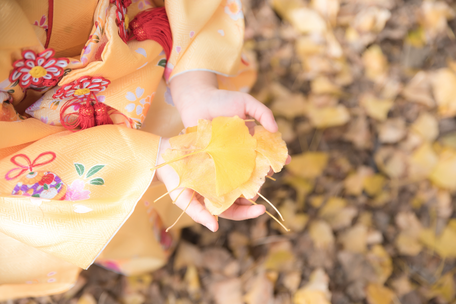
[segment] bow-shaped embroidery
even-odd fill
[[[42,166],[50,163],[55,160],[56,156],[57,155],[53,152],[43,152],[35,158],[33,162],[32,163],[30,159],[27,155],[23,154],[20,154],[16,155],[11,158],[11,162],[17,166],[17,167],[8,171],[6,175],[5,176],[6,180],[12,180],[18,177],[27,171],[31,171],[32,172],[34,167]],[[49,155],[52,157],[48,160],[43,162],[38,162],[41,158],[46,156]],[[19,158],[25,159],[27,163],[27,165],[20,164],[17,160]],[[10,176],[13,172],[18,171],[19,169],[19,171],[16,175],[12,176]]]

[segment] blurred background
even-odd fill
[[[246,51],[257,58],[259,78],[251,94],[274,110],[282,135],[294,160],[280,174],[276,174],[277,181],[268,180],[262,192],[282,213],[291,232],[286,232],[267,215],[245,222],[220,221],[220,229],[216,234],[200,226],[185,229],[177,249],[165,267],[151,274],[127,278],[95,266],[84,272],[74,288],[63,295],[14,301],[20,304],[48,303],[99,304],[123,303],[184,304],[191,303],[246,304],[346,304],[350,303],[383,304],[455,303],[456,215],[455,211],[456,169],[456,81],[455,1],[387,0],[242,0],[246,23]]]

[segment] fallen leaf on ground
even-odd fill
[[[456,115],[456,75],[452,70],[447,68],[443,68],[435,72],[434,73],[431,79],[432,83],[433,93],[435,97],[436,102],[438,106],[439,114],[443,117],[451,117]]]
[[[393,265],[391,257],[381,245],[376,245],[368,252],[367,257],[370,262],[375,270],[377,274],[377,284],[384,284],[388,278],[389,278],[393,271]]]
[[[316,11],[303,7],[299,8],[293,9],[287,12],[287,18],[296,30],[303,34],[312,33],[321,33],[325,31],[327,27],[326,23],[322,17]],[[301,21],[306,20],[306,23]]]
[[[193,265],[191,265],[187,267],[187,268],[184,279],[187,284],[187,291],[192,295],[195,297],[200,291],[201,287],[196,267]]]
[[[423,137],[423,139],[427,141],[432,142],[438,137],[439,131],[438,122],[436,118],[432,115],[426,112],[423,112],[418,118],[411,126],[411,130],[415,132],[419,135]]]
[[[311,83],[311,89],[314,94],[329,94],[340,95],[342,92],[339,86],[338,86],[334,84],[326,77],[321,76],[314,79]]]
[[[362,224],[357,224],[346,231],[339,237],[339,241],[343,246],[344,249],[351,252],[361,253],[365,253],[367,249],[367,239],[368,231],[366,226]]]
[[[453,276],[455,276],[454,275],[451,270],[450,272],[441,277],[435,284],[431,286],[431,291],[434,296],[440,296],[449,303],[455,299],[455,287],[454,289],[455,283]]]
[[[430,41],[436,38],[439,34],[443,34],[447,28],[447,20],[453,19],[455,17],[455,13],[453,9],[446,3],[442,1],[437,1],[433,2],[427,1],[423,1],[421,8],[421,12],[419,21],[426,31],[427,36]]]
[[[297,176],[310,179],[320,176],[327,165],[328,159],[328,155],[323,152],[307,152],[302,154],[297,155],[293,155],[290,163],[287,167],[288,171]]]
[[[346,107],[342,105],[340,105],[333,107],[328,107],[318,108],[313,106],[309,106],[307,115],[311,122],[314,127],[318,128],[325,128],[339,126],[346,124],[350,120],[350,115]]]
[[[427,247],[432,250],[434,250],[443,258],[452,257],[456,257],[456,242],[453,241],[456,239],[456,219],[452,219],[444,229],[441,235],[436,235],[435,229],[429,228],[422,229],[420,235],[420,241]]]
[[[366,50],[363,54],[362,58],[365,70],[366,77],[374,81],[379,82],[383,81],[385,79],[388,69],[388,62],[386,57],[383,53],[381,49],[378,45],[373,45]]]
[[[435,106],[435,102],[432,96],[431,89],[431,78],[429,74],[423,71],[419,71],[406,86],[402,92],[402,95],[409,101],[419,103],[431,108]]]
[[[310,278],[309,283],[302,288],[297,291],[294,295],[293,300],[295,304],[330,304],[331,296],[328,287],[329,279],[323,269],[317,269],[312,272]]]
[[[327,222],[319,220],[321,221],[315,221],[311,223],[309,229],[309,233],[313,241],[316,248],[323,249],[331,249],[334,245],[335,239],[331,228]]]
[[[437,163],[433,169],[431,174],[429,178],[434,184],[438,186],[452,191],[456,190],[456,153],[451,150],[446,150],[439,155]]]
[[[342,198],[330,197],[326,203],[319,211],[318,215],[327,222],[331,224],[332,229],[337,230],[350,226],[352,220],[357,214],[357,209],[351,206],[347,206],[347,202]]]
[[[255,278],[251,287],[243,298],[245,303],[250,304],[259,304],[270,303],[274,296],[274,283],[269,280],[267,276],[265,271],[260,271]]]
[[[404,119],[400,118],[391,118],[393,119],[388,119],[383,123],[379,127],[379,138],[380,142],[385,143],[396,143],[402,139],[406,134],[406,125]]]
[[[299,206],[303,206],[305,198],[306,198],[308,194],[312,192],[313,188],[313,183],[305,179],[301,178],[297,176],[287,176],[284,180],[285,183],[288,184],[294,188],[297,194],[296,202]]]
[[[422,146],[415,150],[409,159],[409,179],[416,181],[422,180],[428,178],[436,165],[438,161],[438,156],[434,151],[431,145],[425,142]]]
[[[382,121],[386,120],[388,113],[394,104],[392,100],[385,99],[379,99],[370,94],[362,95],[360,102],[361,106],[365,109],[368,116],[377,120]]]
[[[358,168],[356,172],[349,175],[347,177],[344,181],[344,185],[346,193],[349,195],[360,195],[362,192],[364,188],[364,182],[365,178],[374,174],[373,170],[369,167],[362,166]]]
[[[386,182],[386,180],[384,176],[379,174],[375,174],[375,175],[368,176],[365,178],[363,183],[364,189],[369,196],[374,196],[378,195],[382,191],[384,186]]]
[[[367,300],[369,304],[392,304],[395,297],[394,293],[388,288],[384,286],[381,284],[369,283],[366,289],[366,292]]]
[[[405,176],[407,168],[407,155],[403,152],[390,146],[383,146],[374,154],[374,159],[377,165],[380,170],[391,178],[400,178]]]
[[[309,216],[307,214],[297,211],[297,204],[291,200],[287,200],[278,208],[284,219],[286,220],[287,228],[294,232],[299,232],[303,230],[309,220]],[[281,231],[281,227],[278,223],[274,222],[273,225],[276,229]]]

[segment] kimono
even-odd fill
[[[95,263],[120,273],[132,275],[154,270],[164,265],[178,238],[181,227],[191,222],[189,216],[168,233],[164,230],[172,224],[181,211],[167,198],[154,204],[154,200],[166,192],[164,185],[153,180],[161,136],[176,136],[183,128],[167,85],[172,78],[188,71],[201,70],[216,72],[220,89],[247,91],[255,79],[254,63],[242,54],[244,24],[241,0],[169,0],[165,1],[137,0],[0,0],[0,301],[20,297],[41,296],[63,292],[72,287],[80,271]],[[162,41],[130,39],[135,16],[164,6],[172,35],[172,44],[165,46]],[[63,108],[82,117],[86,103],[77,102],[79,98],[105,111],[103,117],[113,123],[101,123],[83,130],[68,130],[68,119],[61,113]]]

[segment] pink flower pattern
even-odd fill
[[[43,15],[38,23],[38,21],[36,21],[35,20],[34,25],[38,26],[46,30],[48,29],[48,27],[46,23],[46,15]]]
[[[90,198],[90,193],[92,193],[88,190],[84,190],[85,182],[79,179],[75,179],[71,185],[72,186],[69,186],[65,196],[65,200],[75,201],[80,200],[85,200]]]

